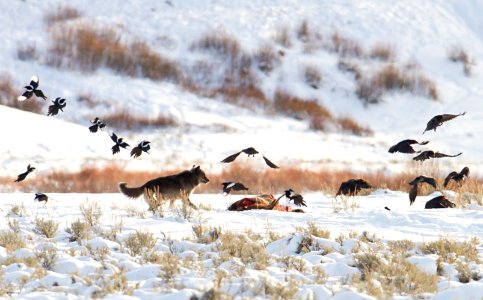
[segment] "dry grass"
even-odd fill
[[[317,90],[320,86],[322,81],[322,76],[320,72],[317,67],[311,66],[307,66],[304,71],[304,75],[305,81],[308,85]]]
[[[339,70],[353,74],[356,80],[359,80],[363,77],[362,72],[360,68],[356,63],[348,61],[349,60],[339,60],[337,65]]]
[[[348,37],[342,35],[336,31],[330,37],[329,43],[325,47],[330,51],[338,53],[342,57],[354,57],[361,58],[364,54],[363,48],[359,42],[355,40]]]
[[[373,59],[377,59],[383,61],[391,61],[395,59],[396,58],[396,54],[394,46],[387,44],[381,43],[377,43],[370,49],[369,53],[369,57]]]
[[[471,76],[472,72],[472,67],[475,63],[473,59],[471,59],[469,55],[465,49],[459,46],[452,46],[448,51],[448,58],[453,62],[458,63],[458,62],[462,64],[464,73],[467,76]]]
[[[43,100],[34,99],[30,99],[26,101],[18,101],[17,97],[21,95],[24,89],[19,90],[15,88],[12,79],[10,75],[6,73],[2,73],[0,76],[0,104],[22,110],[40,114],[42,113],[42,108]]]
[[[276,51],[273,47],[269,45],[265,45],[258,49],[254,56],[254,60],[260,70],[267,74],[271,73],[276,66],[280,65],[283,56],[281,51]]]
[[[82,13],[78,10],[75,8],[68,6],[61,6],[59,5],[55,10],[51,11],[44,16],[44,21],[49,27],[56,23],[63,22],[70,20],[73,20],[81,17]]]
[[[51,45],[49,51],[49,63],[54,66],[61,67],[77,68],[88,73],[102,67],[106,67],[124,75],[135,77],[145,77],[154,80],[166,80],[179,81],[181,78],[181,70],[176,62],[162,56],[157,52],[152,49],[143,41],[138,41],[124,42],[120,33],[114,28],[108,28],[94,25],[84,22],[60,26],[56,26],[51,29]]]
[[[421,74],[414,70],[410,70],[398,68],[392,63],[381,68],[370,78],[362,78],[356,83],[358,84],[356,92],[359,98],[368,104],[374,103],[378,103],[382,101],[382,97],[385,93],[393,91],[400,91],[431,98],[429,99],[438,100],[439,98],[438,92],[435,83]]]
[[[438,254],[444,262],[454,263],[458,257],[463,256],[466,261],[473,261],[477,263],[481,263],[478,249],[481,243],[481,241],[476,237],[466,241],[461,242],[449,237],[442,237],[437,240],[425,243],[421,247],[421,249],[424,254]]]
[[[297,30],[297,37],[300,41],[304,42],[308,42],[310,38],[311,32],[309,25],[307,20],[304,20],[300,25],[298,29]]]
[[[20,44],[17,48],[17,58],[22,61],[31,61],[39,59],[39,53],[37,52],[37,48],[35,44]]]
[[[286,48],[290,48],[292,45],[292,38],[290,34],[289,29],[286,27],[282,27],[278,29],[275,35],[274,39],[276,43]]]
[[[337,124],[339,124],[341,129],[346,132],[348,132],[358,136],[370,136],[374,133],[373,132],[370,128],[362,126],[353,119],[347,116],[343,117],[341,117],[337,119]]]
[[[329,110],[328,110],[317,102],[315,99],[307,100],[292,95],[280,89],[276,91],[274,98],[274,107],[277,112],[286,114],[293,117],[297,119],[304,119],[308,117],[320,117],[331,120],[333,117]]]
[[[108,126],[117,129],[126,129],[130,130],[137,129],[144,129],[148,127],[156,127],[156,128],[173,126],[177,125],[177,121],[173,117],[169,116],[160,115],[156,116],[142,116],[134,114],[127,109],[124,109],[119,111],[112,114],[101,116],[100,119],[104,121]]]

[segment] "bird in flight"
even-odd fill
[[[27,167],[27,171],[18,175],[18,178],[13,182],[20,182],[24,180],[27,176],[29,174],[35,170],[36,168],[31,166],[30,163]]]
[[[450,172],[447,176],[444,181],[443,187],[446,188],[450,181],[453,180],[459,185],[457,186],[461,186],[464,181],[469,175],[469,168],[465,166],[459,173],[455,171]]]
[[[45,201],[44,206],[46,205],[49,198],[48,196],[42,193],[36,193],[35,196],[34,201],[36,201],[40,202]]]
[[[426,128],[423,133],[423,134],[427,131],[432,130],[436,131],[436,128],[440,126],[445,122],[455,118],[459,116],[465,115],[466,111],[462,113],[456,115],[452,114],[447,114],[437,115],[430,119],[427,124]]]
[[[229,194],[232,190],[235,191],[242,191],[247,190],[249,189],[242,184],[243,183],[235,182],[224,182],[222,183],[223,187],[223,193],[225,193],[225,196]]]
[[[373,188],[372,187],[368,182],[363,179],[349,179],[348,181],[342,182],[336,194],[336,196],[343,195],[355,196],[361,189]]]
[[[43,90],[38,89],[39,81],[39,77],[35,75],[31,78],[30,84],[24,87],[26,89],[24,93],[21,96],[17,97],[18,102],[19,101],[24,101],[32,97],[32,95],[36,95],[35,96],[43,99],[46,100],[47,98],[42,91]]]
[[[124,148],[125,150],[130,145],[123,141],[123,138],[119,138],[115,133],[111,133],[113,134],[110,136],[113,142],[115,142],[115,145],[111,148],[112,152],[113,155],[120,152],[120,148]]]
[[[418,161],[423,161],[432,158],[453,157],[461,156],[462,152],[459,153],[454,155],[450,155],[432,151],[433,150],[428,150],[422,152],[418,155],[414,157],[413,156],[413,160]]]
[[[222,160],[221,162],[225,163],[229,163],[234,161],[242,152],[248,155],[249,158],[250,156],[254,157],[256,153],[257,154],[259,153],[257,150],[252,147],[249,147],[231,155]],[[263,155],[262,156],[266,164],[271,168],[280,168],[276,165]]]
[[[98,117],[95,117],[94,119],[90,121],[93,125],[90,126],[89,129],[90,132],[95,133],[100,129],[101,131],[104,127],[105,129],[106,124],[101,121]]]
[[[150,149],[150,141],[147,141],[145,140],[141,142],[138,145],[131,150],[130,155],[135,158],[139,157],[142,153],[143,152],[150,153],[148,152]]]
[[[303,196],[299,194],[295,194],[295,192],[291,189],[289,189],[285,191],[284,194],[289,200],[289,201],[293,200],[295,205],[300,206],[307,206],[304,199],[303,200]]]
[[[432,186],[436,189],[437,188],[437,184],[434,178],[428,177],[422,175],[417,177],[410,182],[408,184],[412,186],[409,192],[409,196],[410,204],[411,206],[413,204],[417,196],[419,188],[420,183],[426,183]]]
[[[390,147],[388,151],[388,152],[393,153],[397,152],[410,154],[411,153],[422,152],[420,151],[415,151],[411,145],[416,144],[421,145],[425,145],[429,143],[429,141],[418,142],[418,141],[411,139],[405,139]]]
[[[48,107],[48,111],[47,115],[50,116],[57,115],[59,111],[59,110],[63,112],[63,108],[67,107],[66,106],[66,100],[63,98],[58,97],[53,101],[53,105],[51,105]]]

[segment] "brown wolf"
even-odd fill
[[[199,166],[194,167],[190,170],[186,170],[180,173],[163,177],[160,177],[153,179],[138,187],[129,187],[123,182],[119,183],[119,190],[125,195],[131,198],[137,198],[143,194],[148,204],[153,211],[164,201],[170,201],[172,205],[175,200],[180,199],[185,203],[194,208],[197,207],[190,201],[189,197],[195,188],[201,183],[207,183],[209,180]]]

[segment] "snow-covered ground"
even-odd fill
[[[360,274],[354,263],[355,247],[370,247],[372,243],[362,238],[365,232],[369,239],[380,240],[384,246],[390,241],[411,240],[417,245],[409,254],[408,260],[429,274],[436,274],[436,254],[422,254],[421,245],[442,237],[466,242],[472,237],[483,239],[483,211],[480,206],[469,209],[423,210],[424,203],[436,194],[418,197],[414,205],[409,207],[406,193],[378,190],[367,196],[359,196],[348,200],[348,206],[344,210],[341,201],[320,193],[306,194],[306,213],[289,213],[274,211],[260,211],[231,212],[226,210],[227,205],[243,197],[238,195],[192,195],[193,202],[208,209],[184,214],[178,205],[171,209],[166,207],[162,217],[147,212],[147,205],[141,200],[130,200],[119,194],[48,194],[52,199],[45,206],[34,201],[31,193],[0,194],[1,228],[7,228],[15,219],[18,223],[19,234],[27,241],[25,247],[8,253],[4,247],[0,247],[0,259],[5,262],[1,271],[4,286],[12,284],[1,290],[20,299],[47,299],[51,298],[82,299],[91,297],[97,293],[107,299],[118,298],[130,299],[126,294],[142,299],[186,299],[193,295],[199,295],[215,287],[216,272],[226,272],[225,276],[231,277],[216,288],[230,296],[269,298],[273,296],[267,291],[261,292],[258,286],[262,280],[287,286],[287,280],[292,277],[298,280],[295,299],[366,299],[365,295],[357,293],[342,279]],[[252,262],[243,264],[239,258],[223,258],[217,241],[207,244],[197,242],[193,229],[197,224],[208,228],[221,228],[222,232],[259,234],[268,258],[267,268],[257,269]],[[142,254],[131,256],[126,241],[135,231],[152,234],[156,239],[154,250],[159,256],[170,252],[181,262],[193,259],[198,263],[189,267],[183,266],[172,276],[172,285],[161,275],[166,266],[159,262],[148,263],[142,259],[151,251],[146,249]],[[445,270],[439,280],[437,291],[426,296],[436,299],[481,299],[483,295],[483,279],[465,284],[458,283],[458,273],[451,264],[444,263]],[[79,220],[86,222],[81,207],[86,211],[100,209],[102,213],[90,236],[78,243],[68,241],[72,234],[65,231]],[[56,255],[46,273],[40,273],[37,268],[21,260],[30,257],[38,257],[45,247],[56,248]],[[308,246],[311,251],[296,252],[305,235],[303,231],[310,223],[331,233],[329,238],[313,238],[316,244]],[[52,220],[60,226],[54,237],[46,238],[34,230],[37,219]],[[279,260],[283,258],[301,259],[306,267],[298,271],[281,265]],[[322,268],[327,276],[324,283],[315,281],[316,268]],[[483,265],[468,262],[479,279],[483,276]],[[119,287],[109,290],[115,278],[125,276],[124,282]],[[118,229],[116,237],[106,235],[113,227]],[[477,248],[481,260],[483,248],[481,243]],[[333,248],[334,252],[324,254],[325,248]],[[95,250],[105,247],[103,256]],[[271,241],[269,235],[279,236]],[[384,210],[387,205],[392,211]],[[224,263],[216,263],[217,259]]]
[[[369,0],[351,1],[284,0],[280,1],[174,1],[69,1],[68,5],[81,12],[81,18],[64,23],[86,22],[115,28],[127,39],[140,39],[160,53],[186,66],[209,57],[192,50],[192,44],[208,33],[223,33],[237,40],[245,52],[252,55],[265,45],[284,52],[283,58],[269,75],[257,70],[258,84],[269,100],[279,88],[304,99],[315,99],[337,117],[349,116],[375,133],[371,136],[359,137],[336,131],[324,132],[310,130],[308,121],[266,112],[256,107],[243,107],[190,93],[175,83],[123,76],[105,68],[89,73],[51,67],[46,63],[50,44],[50,31],[43,18],[67,2],[59,0],[36,0],[18,1],[0,0],[0,73],[10,76],[20,95],[33,74],[40,76],[40,88],[52,99],[59,96],[67,99],[66,109],[54,118],[0,106],[0,169],[3,176],[15,178],[30,163],[37,168],[28,180],[56,170],[75,171],[87,166],[100,166],[115,163],[134,170],[186,169],[197,163],[208,175],[222,171],[221,159],[246,147],[255,147],[282,168],[288,167],[349,169],[362,173],[378,170],[395,173],[420,166],[407,155],[387,153],[387,148],[403,139],[430,140],[429,145],[419,147],[451,154],[463,152],[458,158],[441,159],[432,164],[443,174],[469,166],[472,176],[481,176],[483,144],[479,138],[483,133],[483,18],[483,2],[478,0],[384,1]],[[128,200],[117,194],[47,194],[54,199],[45,206],[33,202],[33,193],[0,193],[0,228],[7,230],[17,222],[26,246],[11,253],[0,247],[0,293],[23,299],[82,299],[100,295],[113,299],[134,297],[144,299],[186,299],[214,288],[218,271],[228,274],[230,278],[217,287],[223,293],[241,298],[271,298],[256,282],[287,285],[288,277],[298,278],[296,299],[367,299],[347,283],[347,276],[361,272],[354,265],[352,250],[364,231],[377,236],[385,246],[388,241],[410,239],[417,245],[409,254],[410,261],[430,273],[436,273],[437,256],[422,253],[418,246],[443,236],[463,241],[475,237],[483,239],[482,207],[474,204],[465,209],[423,210],[424,203],[436,194],[418,197],[414,206],[409,206],[407,193],[378,190],[369,195],[349,199],[345,210],[342,199],[336,200],[322,193],[304,194],[308,204],[305,215],[271,211],[227,212],[226,206],[241,196],[193,195],[192,201],[209,207],[186,219],[178,209],[167,209],[163,216],[150,216],[143,201]],[[338,69],[339,55],[321,46],[306,45],[295,34],[304,20],[309,26],[310,32],[324,43],[336,32],[357,42],[365,52],[378,43],[394,46],[396,66],[414,65],[435,84],[439,93],[438,101],[404,92],[385,93],[381,104],[365,106],[357,97],[354,76]],[[171,116],[178,122],[172,127],[114,131],[132,145],[146,139],[152,141],[150,154],[133,160],[125,150],[113,157],[110,149],[113,144],[108,135],[113,129],[94,134],[88,132],[89,119],[125,109],[134,115]],[[218,265],[220,254],[213,245],[195,242],[192,226],[200,224],[238,233],[253,231],[265,239],[261,244],[270,257],[267,269],[259,270],[235,257]],[[169,284],[160,275],[161,266],[130,255],[123,242],[136,230],[150,232],[157,238],[155,249],[158,254],[170,253],[182,260],[194,260],[198,267],[182,267]],[[98,203],[102,210],[100,227],[105,231],[122,221],[117,240],[110,240],[95,231],[78,246],[65,230],[82,215],[79,205]],[[483,283],[481,279],[461,284],[454,264],[446,264],[436,292],[421,297],[439,299],[483,299]],[[304,236],[296,227],[306,227],[309,221],[331,232],[331,238],[317,240],[321,247],[332,247],[336,251],[327,254],[313,248],[305,254],[294,251]],[[42,272],[27,262],[29,257],[37,257],[44,247],[54,247],[57,253],[55,265]],[[466,50],[472,60],[470,77],[464,75],[462,65],[448,60],[448,51],[455,46]],[[59,229],[54,238],[48,239],[35,232],[35,221],[38,217],[58,221]],[[458,114],[465,111],[466,115],[445,123],[434,132],[422,133],[430,117],[444,113]],[[319,89],[310,88],[303,76],[306,66],[314,67],[322,77]],[[304,272],[280,266],[280,257],[300,258],[307,266]],[[360,65],[364,72],[371,73],[383,64],[363,57],[348,59]],[[36,47],[37,60],[19,60],[16,50],[28,46]],[[285,29],[292,44],[284,47],[275,41]],[[88,95],[101,103],[92,107],[79,100],[79,95]],[[317,282],[315,272],[321,266],[328,277],[323,283]],[[473,263],[470,268],[480,279],[483,275],[483,266]],[[21,216],[11,213],[17,205],[25,208]],[[278,240],[268,242],[269,232],[279,234]],[[136,210],[145,213],[144,217],[128,213]],[[483,249],[481,242],[477,250],[482,261]],[[126,280],[116,285],[113,278]],[[108,248],[97,253],[91,249]],[[400,294],[397,299],[411,298]]]

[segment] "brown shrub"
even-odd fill
[[[42,113],[42,104],[43,100],[34,99],[30,99],[26,101],[18,101],[16,97],[20,96],[23,90],[17,91],[13,84],[11,76],[6,73],[2,73],[4,74],[0,74],[0,104],[22,110],[40,114]]]
[[[22,61],[37,60],[39,57],[35,44],[22,44],[17,47],[17,58]]]
[[[118,129],[131,129],[151,127],[163,127],[174,126],[178,123],[175,119],[170,116],[165,116],[161,115],[153,117],[149,116],[142,116],[136,115],[130,112],[126,109],[125,109],[118,112],[100,117],[108,126]]]
[[[231,58],[235,58],[239,56],[241,52],[241,48],[239,42],[234,38],[228,35],[223,33],[216,32],[207,34],[200,39],[196,42],[192,44],[191,49],[194,50],[202,50],[211,51],[218,55]]]
[[[474,65],[475,64],[466,51],[466,50],[459,46],[453,46],[449,49],[448,54],[448,58],[453,62],[459,62],[463,64],[463,70],[465,75],[467,76],[471,76],[471,71],[472,65]]]
[[[305,80],[308,85],[315,89],[318,89],[321,83],[322,79],[320,72],[316,67],[312,66],[307,66],[305,69],[304,74]]]
[[[276,51],[273,47],[267,45],[262,47],[261,47],[254,56],[254,61],[256,62],[259,69],[267,74],[271,72],[276,66],[280,64],[281,58],[282,57],[281,53]]]
[[[359,66],[357,64],[344,60],[339,60],[337,65],[339,70],[346,72],[348,72],[354,74],[356,80],[360,80],[362,77],[362,73]]]
[[[282,46],[286,48],[290,48],[292,46],[292,42],[291,37],[289,31],[287,27],[282,27],[277,30],[275,37],[275,42]]]
[[[347,117],[342,117],[337,119],[337,122],[341,127],[343,131],[346,131],[358,136],[369,136],[373,134],[373,132],[370,128],[364,127],[359,124],[355,120],[351,118],[346,116]]]
[[[307,42],[309,40],[310,36],[310,32],[309,25],[306,19],[300,25],[297,31],[297,38],[303,42]]]
[[[363,57],[364,53],[363,49],[359,42],[353,39],[343,36],[339,32],[335,32],[330,36],[330,41],[326,48],[330,51],[338,53],[341,57]]]
[[[409,70],[397,68],[395,65],[390,64],[377,71],[372,78],[363,78],[357,82],[358,84],[356,92],[359,98],[368,103],[379,103],[383,94],[390,91],[405,91],[410,93],[429,97],[434,100],[438,100],[438,92],[434,83],[424,76],[414,71],[410,72]]]
[[[370,51],[369,56],[374,59],[378,59],[382,61],[388,61],[393,60],[396,58],[396,54],[393,46],[391,45],[381,43],[377,43],[372,47]]]
[[[49,64],[59,67],[65,66],[72,68],[78,68],[83,71],[90,72],[102,67],[107,67],[121,74],[136,77],[146,77],[155,80],[171,80],[178,81],[181,77],[181,70],[176,62],[161,56],[161,55],[153,50],[145,43],[141,41],[123,42],[120,33],[114,28],[107,28],[85,23],[77,23],[79,24],[64,26],[57,26],[51,30],[52,43],[49,50]]]
[[[332,114],[326,108],[321,105],[315,100],[307,100],[291,95],[284,91],[280,89],[276,91],[274,98],[274,107],[276,111],[292,116],[299,119],[303,119],[307,117],[322,117],[327,119],[332,120]]]
[[[58,22],[64,22],[70,20],[76,19],[81,17],[83,15],[77,9],[69,6],[58,6],[55,10],[51,11],[47,14],[44,17],[44,21],[49,27]]]

